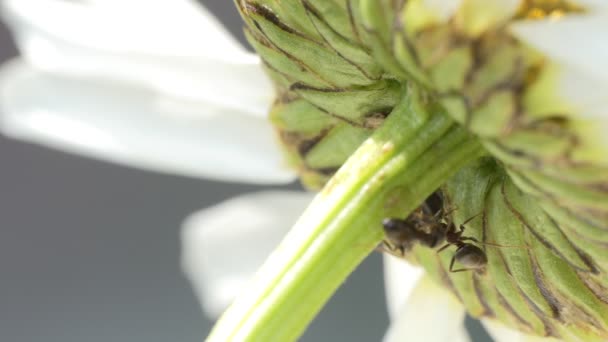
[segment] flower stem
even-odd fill
[[[440,109],[424,103],[416,92],[410,91],[382,125],[352,156],[321,191],[286,237],[271,255],[249,286],[220,319],[207,341],[291,341],[297,339],[339,286],[367,255],[375,249],[384,237],[381,222],[384,217],[405,217],[454,173],[468,162],[481,156],[484,152],[479,143],[468,135],[465,130],[451,121]]]

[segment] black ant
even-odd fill
[[[383,243],[384,248],[390,252],[399,251],[401,257],[411,249],[416,242],[428,247],[434,248],[444,239],[449,226],[443,219],[449,213],[444,213],[443,208],[438,209],[433,215],[433,206],[437,207],[441,200],[439,194],[433,194],[419,207],[405,219],[393,218],[385,218],[382,223],[384,230],[386,239]]]
[[[465,229],[465,225],[480,214],[474,216],[469,218],[459,225],[459,229],[457,230],[455,225],[451,223],[445,235],[446,240],[446,244],[437,251],[438,254],[450,246],[454,244],[457,248],[450,262],[449,271],[454,273],[459,272],[473,270],[477,272],[483,272],[488,262],[486,253],[480,248],[472,244],[464,241],[472,241],[476,243],[482,243],[475,238],[471,237],[463,237],[462,235]],[[454,270],[453,267],[456,260],[466,268],[463,268]],[[494,245],[490,243],[485,243],[483,244]]]
[[[433,248],[437,246],[444,238],[448,228],[447,224],[428,212],[428,208],[424,205],[417,209],[409,216],[405,219],[391,218],[384,219],[382,223],[386,238],[383,245],[390,251],[399,251],[401,256],[411,249],[416,242],[428,247]]]
[[[402,256],[411,249],[415,242],[434,249],[441,241],[445,240],[446,244],[437,250],[437,254],[453,245],[457,248],[450,262],[449,271],[453,273],[467,271],[475,271],[479,273],[483,273],[488,262],[487,255],[482,249],[467,241],[498,247],[520,247],[518,246],[506,246],[485,242],[481,242],[475,238],[462,236],[464,232],[466,224],[481,214],[473,215],[457,227],[451,220],[445,220],[456,208],[446,211],[442,209],[431,215],[428,205],[424,204],[405,219],[388,218],[383,220],[383,225],[386,237],[384,245],[390,252],[398,250]],[[454,269],[454,265],[457,260],[465,268]]]
[[[466,224],[483,213],[483,212],[469,218],[459,225],[459,229],[457,231],[455,225],[451,223],[446,233],[446,244],[436,252],[439,253],[452,245],[456,246],[457,248],[450,262],[449,271],[453,273],[467,271],[475,271],[479,273],[483,273],[488,262],[486,253],[480,248],[472,244],[464,241],[471,241],[480,244],[498,247],[509,248],[507,247],[518,248],[530,248],[526,246],[520,246],[502,245],[489,242],[482,242],[473,237],[463,237],[462,235],[464,232]],[[455,260],[466,267],[464,268],[453,270]]]

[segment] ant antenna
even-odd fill
[[[471,237],[462,237],[461,236],[460,241],[472,241],[479,244],[496,247],[507,248],[519,248],[529,249],[531,248],[527,245],[522,246],[520,245],[502,245],[494,242],[490,242],[480,241],[475,238]],[[465,225],[471,221],[475,218],[483,214],[485,212],[481,212],[467,219],[461,224],[459,226],[461,232],[463,232],[465,228]]]
[[[484,213],[483,211],[467,219],[462,223],[460,225],[461,230],[464,230],[464,225],[465,225],[471,221],[475,218],[483,214]]]
[[[515,248],[530,249],[530,246],[526,245],[503,245],[492,242],[484,242],[476,241],[477,243],[494,247],[503,248]]]

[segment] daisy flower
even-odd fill
[[[293,230],[300,233],[331,221],[314,242],[336,235],[341,237],[331,242],[338,245],[349,239],[362,244],[369,242],[352,231],[375,225],[381,220],[373,214],[381,211],[387,218],[403,198],[415,197],[423,182],[433,180],[443,167],[455,170],[463,166],[449,165],[451,154],[429,161],[445,144],[466,141],[448,122],[435,121],[433,101],[439,102],[450,117],[474,134],[489,154],[461,170],[441,190],[461,209],[452,214],[458,224],[482,212],[481,222],[468,224],[466,240],[450,240],[460,250],[469,241],[532,250],[532,252],[486,250],[489,275],[478,277],[476,273],[452,275],[452,264],[467,255],[439,257],[430,249],[414,249],[414,256],[437,280],[453,290],[474,315],[499,318],[532,333],[574,339],[605,332],[605,256],[602,252],[604,237],[596,232],[606,229],[606,140],[601,132],[605,126],[603,80],[589,71],[603,69],[603,50],[591,47],[605,29],[605,7],[596,1],[407,1],[395,2],[366,0],[341,2],[326,1],[286,2],[243,0],[236,2],[246,22],[249,41],[256,48],[277,85],[279,96],[273,113],[281,112],[303,99],[353,129],[379,128],[346,162],[313,203]],[[220,323],[212,340],[268,335],[291,339],[299,334],[286,331],[298,323],[274,321],[262,307],[290,300],[265,291],[259,283],[241,297]],[[304,274],[305,264],[289,257],[315,258],[308,249],[289,254],[284,246],[266,265],[283,265],[279,258],[290,260],[300,272],[273,273],[269,266],[260,271],[277,288],[288,288],[287,278]],[[334,136],[335,125],[306,140],[289,139],[304,169],[317,161],[309,155],[311,140]],[[568,32],[586,51],[565,50],[561,38]],[[344,208],[328,199],[337,193],[347,197],[347,188],[352,200]],[[474,145],[462,146],[461,158],[478,159]],[[291,305],[292,312],[281,312],[298,318],[318,308],[298,311]],[[258,329],[252,321],[268,322],[272,328]],[[391,331],[416,331],[399,324]],[[328,279],[318,271],[312,278],[321,281]],[[349,209],[356,211],[357,219],[347,218]],[[404,334],[389,332],[389,338],[400,338]],[[391,127],[401,130],[390,139]],[[332,216],[332,204],[341,215]],[[430,154],[417,159],[422,149]],[[445,305],[428,305],[440,311]],[[411,94],[402,100],[395,95]],[[348,228],[330,230],[341,224]],[[376,184],[384,182],[390,191]]]

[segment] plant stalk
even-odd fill
[[[383,240],[382,219],[386,217],[405,217],[461,167],[485,153],[479,142],[437,108],[426,104],[416,92],[410,90],[380,128],[356,151],[316,197],[292,229],[261,268],[253,281],[219,320],[207,340],[211,342],[240,341],[292,341],[297,339],[331,296],[348,276]]]

